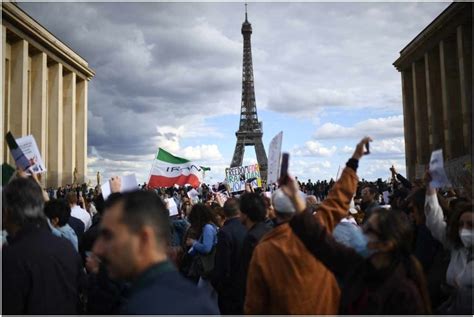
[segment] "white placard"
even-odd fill
[[[165,200],[168,211],[169,209],[170,215],[171,216],[179,215],[178,214],[178,208],[176,203],[174,199],[172,198],[166,198]]]
[[[46,172],[46,168],[43,161],[35,140],[32,134],[27,136],[16,139],[18,145],[31,164],[29,171],[32,171],[34,173],[41,173]]]
[[[191,190],[187,192],[187,196],[192,200],[196,198],[198,198],[199,194],[198,191],[193,188],[192,190],[191,188]]]
[[[120,191],[121,193],[129,191],[137,190],[138,188],[138,183],[135,174],[131,174],[129,175],[125,175],[121,177],[121,187]],[[105,201],[111,193],[110,181],[108,181],[101,185],[101,189],[103,197]]]
[[[429,167],[429,171],[432,179],[429,185],[433,188],[441,188],[447,186],[451,186],[451,185],[446,175],[444,168],[444,162],[442,149],[438,149],[440,150],[433,151],[431,157]]]
[[[281,152],[283,132],[281,131],[272,139],[269,146],[268,167],[267,180],[267,184],[276,183],[279,177],[280,168]]]

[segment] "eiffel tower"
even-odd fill
[[[263,181],[266,182],[267,174],[267,156],[262,141],[263,132],[262,123],[258,121],[255,96],[251,46],[251,40],[252,28],[247,18],[247,4],[245,4],[245,20],[242,26],[241,32],[244,40],[243,53],[242,89],[241,111],[239,129],[236,133],[237,141],[232,160],[231,167],[242,166],[245,146],[254,146],[261,175]]]

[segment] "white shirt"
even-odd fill
[[[71,208],[71,216],[81,220],[84,224],[85,226],[85,231],[87,231],[90,227],[92,223],[92,220],[90,214],[85,210],[80,207],[81,206],[76,205],[75,206]]]

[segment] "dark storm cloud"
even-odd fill
[[[156,152],[158,128],[163,126],[178,127],[184,125],[191,127],[206,117],[230,113],[237,114],[240,110],[242,46],[241,24],[243,20],[243,3],[20,3],[21,7],[67,45],[87,60],[96,73],[89,87],[89,145],[105,158],[126,159],[126,154],[147,155]],[[253,26],[252,44],[257,105],[281,113],[307,114],[326,106],[355,106],[400,107],[401,99],[399,75],[391,64],[397,57],[399,51],[448,4],[439,3],[250,3],[249,8],[249,19]]]

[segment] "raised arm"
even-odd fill
[[[332,232],[334,228],[343,217],[347,216],[347,212],[349,208],[350,202],[357,189],[358,178],[356,172],[359,160],[365,154],[364,148],[372,140],[370,137],[366,137],[358,143],[352,157],[347,163],[340,177],[330,191],[327,198],[322,203],[317,212],[316,217],[320,223],[326,227],[329,232]]]
[[[424,210],[426,219],[426,225],[429,229],[433,237],[441,243],[446,247],[448,246],[446,236],[446,232],[447,224],[446,224],[441,206],[439,204],[437,194],[435,189],[431,187],[428,182],[426,193]]]
[[[290,225],[293,231],[300,239],[303,242],[310,253],[319,260],[331,271],[340,278],[344,278],[347,272],[349,272],[358,263],[365,261],[362,257],[356,253],[356,251],[337,242],[332,235],[328,232],[326,228],[320,224],[318,220],[311,214],[307,212],[303,212],[294,216],[290,222]]]

